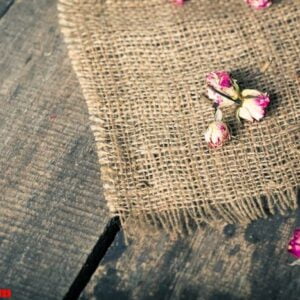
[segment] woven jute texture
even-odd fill
[[[214,222],[245,223],[266,215],[295,208],[297,204],[296,195],[299,182],[299,155],[300,57],[300,0],[275,1],[271,8],[259,12],[253,11],[241,0],[212,1],[208,0],[189,0],[183,7],[179,7],[166,0],[60,0],[58,6],[59,18],[73,65],[79,79],[89,109],[91,126],[94,133],[97,147],[105,196],[112,215],[119,215],[124,226],[129,219],[137,227],[147,224],[165,228],[168,232],[178,233],[188,231],[195,225]],[[205,74],[215,70],[229,70],[243,87],[254,88],[270,94],[271,103],[266,116],[261,122],[238,124],[232,111],[225,112],[225,121],[231,124],[233,139],[219,150],[209,149],[202,134],[213,119],[213,110],[210,103],[202,96],[205,92]]]

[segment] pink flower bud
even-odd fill
[[[214,102],[218,102],[222,103],[227,101],[224,100],[228,100],[227,103],[228,106],[230,100],[226,99],[227,98],[223,96],[218,93],[219,92],[224,95],[236,101],[239,97],[239,87],[237,84],[236,80],[232,79],[229,73],[225,71],[214,71],[216,72],[212,72],[207,75],[206,80],[208,88],[208,97],[214,101]]]
[[[296,229],[293,234],[293,236],[288,245],[288,252],[289,252],[293,255],[298,258],[300,258],[300,229]]]
[[[246,89],[241,92],[243,100],[241,107],[237,110],[237,117],[240,118],[253,122],[255,120],[259,121],[260,120],[265,116],[266,110],[270,102],[270,100],[268,94],[260,92],[256,90]]]
[[[210,147],[215,148],[221,147],[226,141],[230,139],[230,133],[228,128],[226,124],[220,121],[213,121],[209,126],[205,133],[205,140],[208,144]]]
[[[251,7],[257,10],[261,10],[266,8],[270,6],[272,3],[272,1],[270,0],[245,0],[246,3]]]

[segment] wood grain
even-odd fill
[[[0,10],[3,14],[0,24],[0,191],[0,288],[12,288],[13,299],[61,299],[68,289],[97,240],[108,220],[108,213],[102,196],[98,160],[96,156],[94,139],[89,126],[87,108],[72,68],[58,26],[55,0],[21,0],[14,2],[1,0]]]
[[[201,299],[205,300],[270,299],[299,299],[300,289],[300,268],[288,266],[293,259],[287,252],[287,244],[294,228],[300,225],[299,210],[286,216],[275,216],[271,218],[256,221],[246,227],[232,225],[220,226],[215,229],[208,228],[199,230],[192,236],[173,241],[164,234],[141,236],[126,247],[121,233],[114,244],[82,295],[80,299],[140,299]]]

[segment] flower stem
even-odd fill
[[[230,101],[231,101],[238,105],[241,104],[241,100],[239,99],[233,100],[235,99],[233,99],[229,96],[221,92],[213,87],[214,86],[208,85],[208,89],[209,88],[215,92],[216,93],[229,100]]]

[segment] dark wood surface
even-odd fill
[[[0,154],[0,288],[12,288],[13,299],[62,299],[97,240],[108,220],[108,216],[101,189],[99,168],[93,136],[88,123],[88,112],[75,75],[72,70],[57,22],[56,0],[20,0],[16,1],[0,0]]]
[[[284,216],[277,215],[271,218],[258,220],[247,226],[238,226],[232,225],[220,226],[213,230],[208,228],[198,231],[192,236],[173,241],[163,234],[142,236],[125,247],[122,231],[118,236],[116,242],[110,249],[97,271],[82,295],[81,300],[94,299],[104,300],[117,299],[185,299],[224,300],[250,299],[257,300],[287,300],[293,300],[300,299],[300,267],[288,265],[294,260],[287,252],[287,244],[294,228],[300,225],[299,210]]]
[[[61,299],[71,285],[109,219],[101,188],[99,169],[93,136],[89,126],[87,108],[69,60],[57,23],[56,0],[0,0],[0,189],[0,288],[11,288],[15,299]],[[80,299],[193,299],[216,300],[261,299],[300,299],[300,267],[292,267],[288,264],[294,260],[287,253],[287,243],[294,228],[300,225],[299,210],[284,216],[277,216],[264,220],[258,220],[247,226],[221,225],[215,229],[206,228],[197,230],[193,235],[173,241],[163,233],[146,232],[125,244],[122,230],[118,235],[82,295]]]

